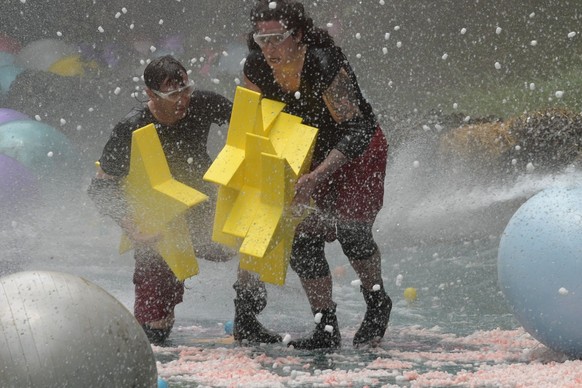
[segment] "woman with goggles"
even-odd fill
[[[291,0],[259,0],[251,11],[250,19],[253,29],[248,38],[249,53],[244,66],[245,86],[259,92],[266,98],[284,102],[286,112],[303,118],[305,124],[319,128],[310,171],[298,179],[293,206],[298,214],[310,206],[310,200],[314,201],[316,208],[296,229],[291,258],[291,267],[298,274],[314,315],[318,317],[315,331],[309,336],[288,342],[289,346],[302,349],[334,348],[342,345],[336,313],[336,305],[332,297],[332,280],[324,249],[325,243],[338,240],[344,253],[361,280],[361,289],[367,308],[363,321],[353,340],[354,346],[376,344],[384,335],[388,324],[392,303],[383,286],[380,251],[372,235],[372,227],[376,217],[383,204],[384,182],[388,146],[370,105],[363,96],[354,73],[341,49],[334,42],[328,32],[315,26],[300,2]]]
[[[267,34],[255,33],[253,35],[253,40],[262,48],[266,48],[267,44],[271,44],[276,47],[283,43],[286,39],[290,37],[292,33],[292,30],[288,30],[282,33],[265,33]]]

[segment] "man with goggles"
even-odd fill
[[[120,183],[130,170],[132,132],[150,123],[155,125],[173,178],[208,195],[211,199],[193,209],[186,215],[197,257],[215,261],[225,261],[234,255],[211,241],[211,226],[208,222],[214,215],[216,188],[201,178],[213,161],[207,151],[207,143],[212,124],[223,125],[229,121],[233,103],[224,97],[213,92],[196,90],[183,65],[170,55],[152,60],[144,70],[145,92],[149,98],[142,107],[136,108],[124,119],[115,126],[99,160],[100,167],[88,190],[89,195],[101,214],[109,216],[119,224],[134,244],[135,267],[133,279],[135,286],[134,314],[153,344],[162,344],[169,335],[174,323],[174,308],[182,299],[185,285],[177,279],[156,249],[156,243],[159,237],[141,233],[133,222]]]
[[[184,96],[189,96],[193,94],[194,88],[194,80],[189,80],[187,84],[183,86],[177,88],[166,92],[163,92],[158,90],[150,89],[154,94],[163,99],[170,101],[175,102]]]

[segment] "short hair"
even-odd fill
[[[158,90],[167,78],[171,82],[182,84],[184,75],[188,73],[185,68],[177,59],[170,55],[166,55],[154,59],[148,64],[144,70],[143,76],[146,87],[153,90]]]

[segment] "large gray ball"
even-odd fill
[[[154,355],[146,335],[131,313],[115,298],[98,286],[80,277],[59,272],[33,271],[13,274],[0,279],[0,387],[157,387],[157,373]]]

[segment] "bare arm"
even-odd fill
[[[358,105],[358,99],[352,83],[345,69],[342,68],[330,85],[323,94],[323,99],[333,118],[338,124],[362,116],[361,112]]]
[[[158,233],[153,235],[141,233],[127,210],[127,206],[122,198],[124,195],[120,187],[121,179],[122,178],[105,173],[100,166],[97,166],[97,171],[89,189],[89,195],[97,205],[101,213],[111,216],[120,226],[131,241],[137,246],[152,246],[160,240],[161,237]]]
[[[291,205],[295,214],[300,215],[303,211],[302,207],[309,204],[310,199],[316,187],[327,179],[338,169],[347,162],[348,158],[337,149],[332,149],[328,155],[318,167],[311,172],[303,175],[298,180],[295,187],[295,196]]]
[[[323,98],[334,120],[339,124],[363,116],[358,105],[358,100],[353,86],[346,71],[342,68],[338,74],[324,93]],[[296,185],[296,194],[292,205],[297,209],[304,205],[308,204],[311,196],[318,185],[324,182],[336,171],[348,161],[348,157],[337,149],[332,149],[325,159],[311,172],[300,177]]]

